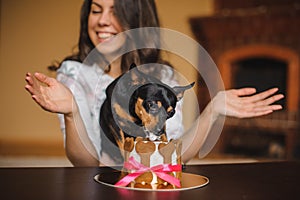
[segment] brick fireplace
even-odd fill
[[[266,151],[268,155],[272,154],[272,149],[275,149],[272,156],[282,158],[293,159],[296,153],[299,138],[299,120],[300,100],[299,96],[300,54],[300,2],[296,0],[254,0],[245,2],[234,0],[215,0],[215,12],[212,16],[198,17],[194,17],[190,19],[191,28],[197,40],[209,53],[219,68],[226,89],[250,86],[255,87],[260,91],[273,87],[279,87],[280,92],[285,93],[285,99],[279,102],[284,106],[284,110],[264,117],[249,119],[243,119],[227,118],[224,129],[218,144],[218,151],[226,151],[231,148],[237,151],[244,149],[260,152]],[[206,102],[210,99],[204,84],[198,89],[202,99]]]

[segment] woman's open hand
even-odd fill
[[[32,74],[27,72],[25,79],[27,83],[25,86],[25,88],[31,95],[35,102],[41,106],[44,110],[56,113],[68,114],[72,112],[73,103],[74,101],[73,96],[70,90],[54,78],[49,77],[41,73],[36,73]]]
[[[260,93],[256,93],[256,89],[252,88],[243,88],[241,89],[233,89],[219,92],[213,100],[213,104],[215,113],[218,114],[230,116],[234,117],[243,118],[255,117],[269,114],[276,110],[282,109],[282,106],[277,104],[272,104],[285,97],[281,94],[275,94],[278,90],[277,88],[273,88]]]

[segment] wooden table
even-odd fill
[[[140,199],[144,200],[155,199],[179,199],[190,200],[194,199],[201,200],[206,199],[215,200],[250,200],[254,199],[271,200],[300,199],[300,162],[271,162],[269,163],[227,164],[205,165],[197,165],[186,166],[184,172],[203,175],[209,178],[209,184],[203,187],[186,191],[164,192],[156,192],[134,191],[125,189],[115,188],[98,183],[92,178],[99,173],[108,172],[113,169],[107,168],[10,168],[0,168],[0,200],[10,199],[51,200],[61,199],[65,200],[74,199],[87,200],[114,199],[131,200]]]

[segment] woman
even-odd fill
[[[81,14],[81,27],[78,47],[79,52],[70,57],[66,58],[57,71],[57,80],[38,73],[33,74],[28,73],[26,76],[27,85],[25,87],[29,92],[34,100],[44,109],[51,112],[60,113],[60,118],[62,130],[65,134],[65,142],[66,154],[74,166],[93,166],[101,164],[110,165],[110,159],[104,156],[99,154],[100,150],[100,129],[98,121],[98,113],[105,98],[105,87],[116,78],[128,70],[128,67],[133,61],[138,65],[150,62],[153,63],[164,63],[160,57],[160,52],[155,48],[134,51],[116,59],[115,55],[124,45],[127,39],[117,44],[110,45],[111,41],[114,41],[116,35],[120,33],[131,29],[145,27],[159,27],[159,23],[154,0],[85,0],[82,7]],[[220,92],[207,107],[200,117],[202,126],[197,133],[195,138],[186,137],[186,139],[193,142],[192,146],[187,150],[183,156],[183,161],[187,161],[197,153],[212,126],[210,122],[211,116],[215,121],[219,116],[226,115],[240,117],[253,117],[268,114],[276,110],[282,109],[280,105],[270,105],[283,97],[283,95],[273,95],[278,89],[271,89],[262,93],[250,96],[255,93],[255,89],[246,88],[243,89]],[[100,44],[101,48],[97,49],[101,56],[101,61],[97,63],[93,63],[83,64],[84,60],[93,49]],[[179,104],[176,114],[172,119],[174,123],[171,127],[175,128],[178,133],[182,132],[181,117],[181,107]],[[171,73],[166,73],[162,79],[171,84],[174,83]],[[226,97],[226,109],[214,105],[221,105],[225,95]],[[100,89],[94,90],[100,79]]]

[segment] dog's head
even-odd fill
[[[175,114],[175,110],[177,102],[181,99],[185,90],[191,88],[192,84],[187,86],[171,88],[161,83],[149,83],[139,87],[133,94],[130,99],[129,109],[130,113],[135,119],[135,123],[143,127],[145,132],[146,136],[153,140],[158,137],[165,132],[165,124],[166,120],[170,118]]]
[[[174,115],[177,102],[182,98],[185,91],[193,87],[194,83],[186,86],[182,86],[170,87],[154,77],[147,75],[141,71],[133,64],[129,73],[126,78],[121,78],[115,89],[116,93],[112,101],[112,108],[115,115],[115,119],[121,130],[133,137],[141,136],[144,137],[148,137],[152,140],[154,140],[162,134],[165,133],[165,122]]]

